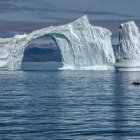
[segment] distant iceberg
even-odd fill
[[[57,26],[53,27],[53,26],[39,30],[34,31],[31,33],[27,35],[26,34],[22,35],[16,35],[16,36],[12,38],[0,39],[0,69],[3,70],[17,70],[21,69],[21,63],[23,58],[23,54],[25,49],[31,41],[35,39],[43,36],[47,36],[52,37],[52,38],[56,43],[59,47],[62,54],[62,58],[63,68],[61,69],[69,69],[78,70],[82,69],[84,70],[88,69],[99,70],[109,70],[114,69],[115,59],[114,53],[112,48],[111,39],[111,32],[105,28],[93,26],[89,23],[87,16],[84,16],[71,23],[65,25]]]

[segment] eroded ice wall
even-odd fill
[[[115,61],[114,53],[112,48],[111,41],[111,32],[108,30],[104,28],[93,26],[89,23],[87,16],[83,16],[83,17],[71,23],[65,25],[52,27],[53,26],[39,30],[37,30],[27,35],[16,35],[16,36],[12,38],[0,39],[0,69],[9,70],[17,70],[21,68],[21,63],[23,58],[23,54],[25,49],[32,40],[46,35],[52,37],[58,45],[60,49],[62,54],[63,64],[63,69],[85,69],[104,70],[113,69],[113,68]]]
[[[124,23],[120,25],[119,30],[119,42],[116,54],[116,59],[140,59],[140,35],[139,30],[134,21],[130,21],[125,23]]]

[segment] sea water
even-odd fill
[[[21,140],[25,139],[30,140],[79,140],[119,140],[140,139],[140,87],[130,84],[135,80],[137,80],[140,76],[140,72],[125,72],[103,71],[49,71],[0,71],[0,139],[5,140]]]

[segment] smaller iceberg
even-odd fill
[[[115,55],[116,53],[116,62],[115,66],[117,70],[124,71],[140,71],[140,35],[139,30],[137,26],[134,21],[131,21],[124,23],[120,25],[119,30],[119,43]]]

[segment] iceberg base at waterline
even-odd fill
[[[58,69],[61,70],[112,70],[116,69],[112,66],[104,65],[96,65],[94,66],[80,67],[76,67],[66,66]]]
[[[115,64],[116,70],[121,71],[140,71],[140,59],[124,59],[117,61]]]

